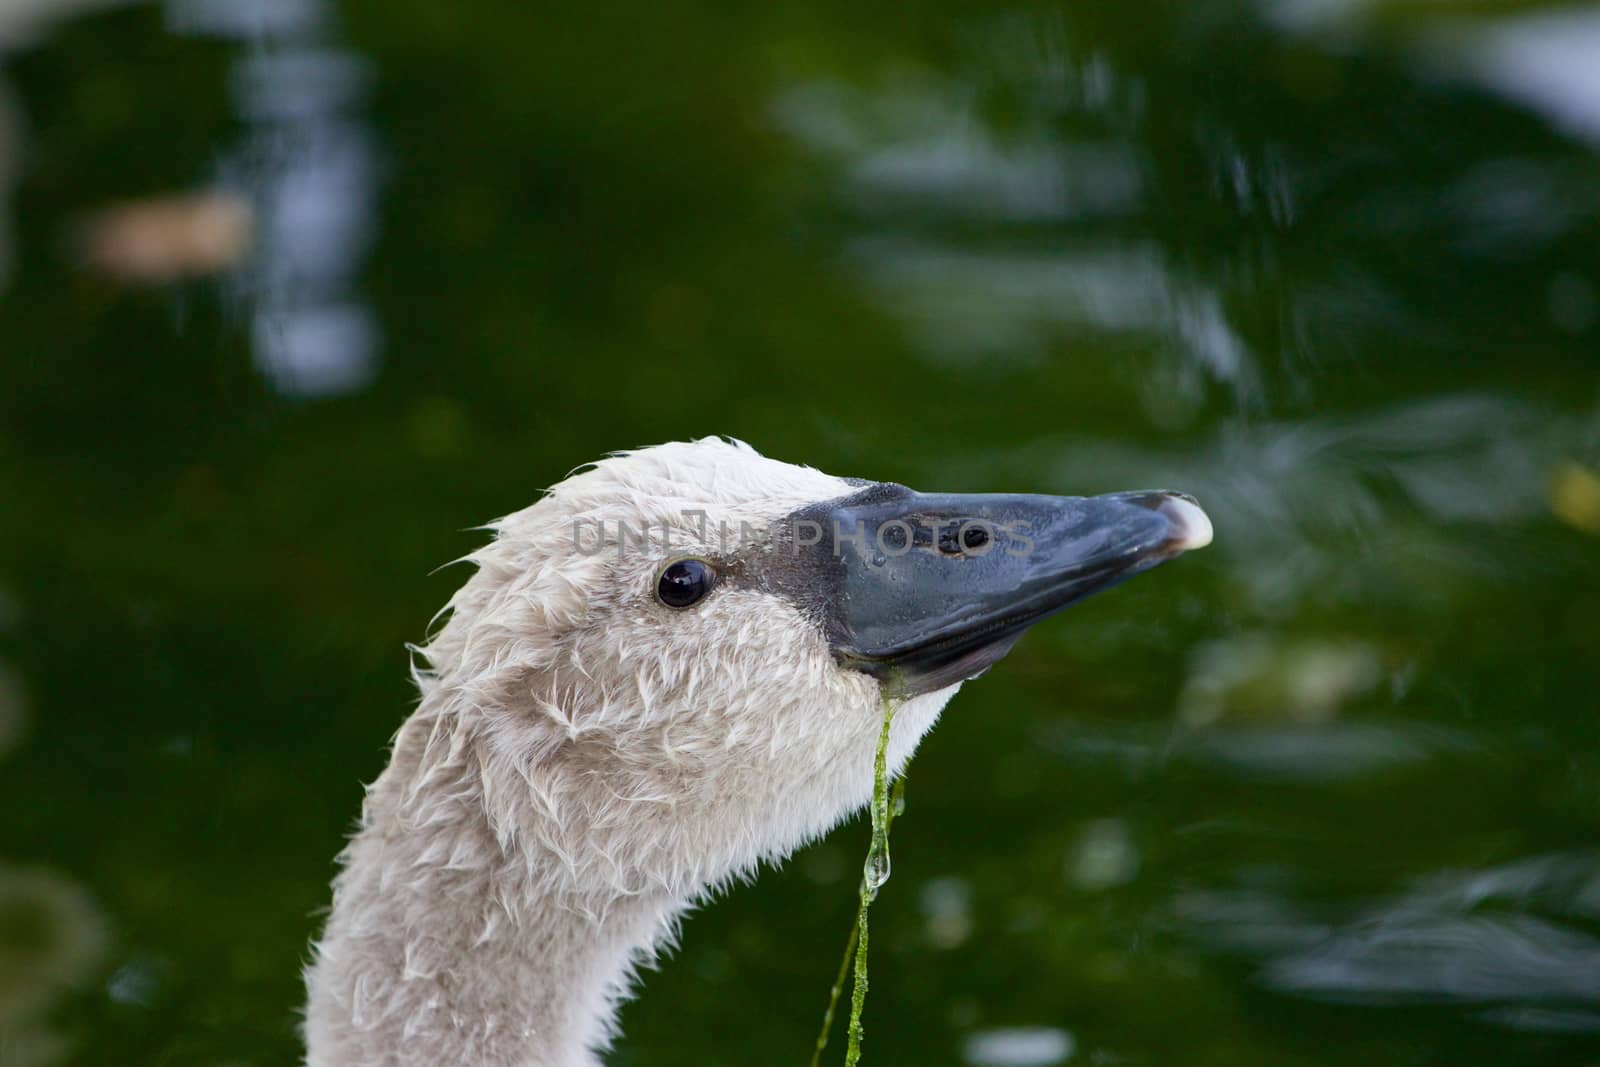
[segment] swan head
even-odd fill
[[[742,443],[710,438],[617,454],[569,476],[533,505],[493,524],[494,540],[470,557],[478,569],[450,601],[447,618],[420,654],[426,743],[408,769],[413,808],[438,791],[421,787],[447,763],[478,783],[497,844],[524,883],[516,895],[591,900],[657,893],[688,900],[802,844],[865,803],[871,794],[873,755],[887,700],[895,708],[888,759],[897,771],[961,683],[1003,657],[1029,625],[1081,598],[1210,540],[1210,523],[1191,499],[1167,492],[1088,497],[920,494],[899,485],[846,479],[764,457]]]

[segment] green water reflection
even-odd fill
[[[352,0],[305,29],[217,30],[225,3],[89,11],[1,39],[5,96],[24,121],[1,132],[0,204],[13,262],[0,314],[0,1063],[279,1064],[296,1062],[300,972],[341,840],[410,700],[404,649],[458,583],[475,524],[523,505],[574,466],[614,448],[722,432],[780,458],[931,489],[1080,492],[1169,485],[1196,494],[1216,521],[1215,547],[1045,624],[957,699],[914,763],[892,880],[874,906],[867,1064],[1576,1064],[1600,1057],[1600,540],[1600,167],[1600,24],[1590,12],[1527,5],[1229,4],[805,6],[456,9]],[[860,821],[693,917],[679,950],[624,1012],[618,1066],[803,1063],[851,916],[865,832]],[[140,285],[83,265],[83,221],[105,206],[217,183],[255,203],[255,250],[223,277]],[[282,371],[299,351],[364,352],[367,362],[319,377]],[[289,76],[249,64],[293,46],[334,60]]]

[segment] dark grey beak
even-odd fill
[[[1006,654],[1029,626],[1081,599],[1212,540],[1211,522],[1191,497],[1166,491],[1120,493],[1090,498],[1003,494],[921,494],[897,485],[883,484],[796,513],[793,552],[809,557],[810,573],[827,575],[819,602],[834,652],[843,664],[876,676],[898,696],[930,692],[978,674]]]

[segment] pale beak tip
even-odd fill
[[[1171,495],[1156,509],[1174,525],[1175,532],[1171,542],[1182,552],[1201,548],[1211,544],[1213,537],[1213,526],[1207,514],[1194,501]]]

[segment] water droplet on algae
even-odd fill
[[[838,979],[832,989],[822,1028],[813,1053],[812,1067],[817,1067],[846,971],[853,961],[854,974],[844,1067],[857,1067],[860,1061],[863,1032],[861,1021],[867,988],[868,912],[879,888],[888,880],[890,873],[888,833],[892,819],[886,763],[894,707],[885,687],[882,703],[883,719],[874,760],[874,781],[871,808],[872,837],[859,894],[856,931],[849,943]],[[897,785],[895,792],[899,796],[902,788]]]
[[[891,861],[886,840],[874,840],[865,861],[863,875],[868,893],[875,894],[889,879],[891,872]]]

